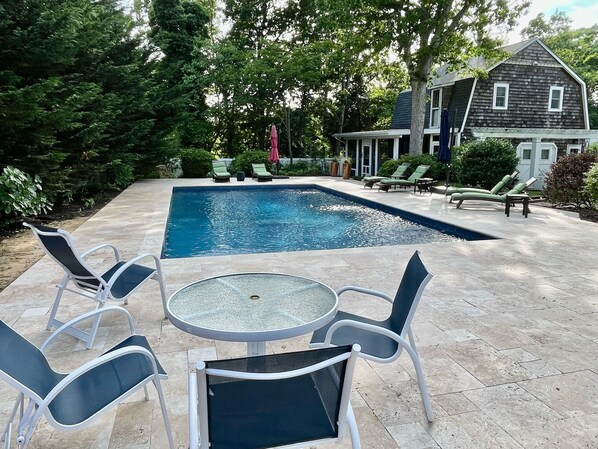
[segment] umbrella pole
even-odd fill
[[[447,164],[446,178],[445,183],[445,197],[447,194],[449,185],[450,175],[451,165],[449,164]]]

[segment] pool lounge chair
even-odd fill
[[[212,177],[215,182],[230,182],[231,176],[226,167],[225,162],[221,161],[212,161]]]
[[[533,177],[527,181],[518,183],[515,187],[504,194],[501,195],[478,192],[474,192],[454,193],[451,197],[451,202],[458,202],[455,208],[460,208],[464,200],[465,201],[489,201],[493,202],[506,203],[507,195],[514,194],[523,194],[537,179]]]
[[[266,168],[264,163],[260,163],[262,164],[252,164],[253,178],[257,178],[258,182],[268,181],[272,181],[273,177],[273,174],[269,172]]]
[[[451,195],[455,193],[464,193],[469,192],[478,193],[499,194],[501,190],[507,188],[513,181],[517,179],[519,172],[517,169],[512,174],[506,175],[490,190],[477,188],[465,187],[449,189],[449,194]],[[452,203],[452,197],[451,200]]]
[[[405,179],[395,179],[389,178],[383,179],[378,183],[379,189],[388,192],[391,186],[400,186],[404,187],[411,186],[416,186],[417,180],[423,177],[429,169],[431,167],[428,165],[419,165],[409,178]]]
[[[375,183],[388,178],[397,179],[401,179],[405,177],[406,171],[410,168],[411,164],[409,163],[402,163],[395,171],[390,177],[378,176],[371,176],[365,177],[361,180],[364,182],[364,188],[368,187],[372,188]]]

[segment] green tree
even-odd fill
[[[511,27],[529,2],[525,0],[517,0],[508,3],[501,0],[470,1],[466,0],[417,1],[393,0],[339,0],[333,3],[335,19],[343,23],[347,30],[358,36],[357,44],[365,44],[363,51],[383,53],[389,58],[396,54],[406,67],[412,92],[410,154],[418,154],[422,151],[427,83],[430,79],[433,67],[446,62],[456,67],[473,55],[483,53],[492,54],[498,42],[489,37],[491,32],[498,27]]]
[[[197,83],[191,67],[193,60],[203,57],[198,50],[209,42],[210,22],[213,12],[207,9],[202,2],[195,0],[153,0],[149,11],[150,41],[157,49],[155,56],[157,60],[155,73],[158,83],[154,105],[159,121],[158,127],[168,132],[177,146],[188,147],[205,147],[210,141],[210,126],[206,116],[207,108],[205,101],[205,87]]]
[[[49,195],[63,201],[76,197],[91,196],[110,188],[121,188],[159,163],[162,156],[162,137],[155,129],[155,119],[149,101],[153,89],[149,53],[142,48],[140,36],[134,33],[135,22],[122,12],[117,0],[86,1],[30,0],[25,5],[20,0],[5,0],[0,7],[0,165],[11,165],[41,177]]]

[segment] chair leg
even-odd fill
[[[170,424],[166,407],[164,398],[159,379],[156,376],[153,382],[156,388],[161,408],[164,423],[168,441],[170,449],[176,449],[175,447]]]
[[[349,404],[347,411],[347,419],[350,435],[352,446],[353,449],[361,449],[360,438],[355,416],[351,405]]]
[[[161,267],[157,262],[156,267],[156,274],[155,272],[154,277],[158,282],[160,287],[160,291],[163,305],[164,317],[168,319],[167,310],[167,301],[164,281],[161,269]]]
[[[68,274],[65,273],[62,278],[60,284],[57,285],[58,290],[51,310],[47,326],[47,330],[50,331],[53,326],[58,327],[63,324],[55,319],[60,302],[67,284],[70,278]]]
[[[410,356],[414,365],[421,394],[424,407],[428,421],[431,422],[433,421],[433,412],[430,397],[427,389],[424,375],[419,358],[415,350],[411,346],[407,344],[403,346]]]
[[[12,423],[17,413],[17,411],[21,410],[21,416],[22,416],[24,405],[24,397],[23,393],[19,393],[16,399],[12,410],[7,421],[7,424],[3,432],[1,441],[5,441],[5,448],[8,449],[10,448],[11,440]]]
[[[101,314],[97,314],[93,320],[91,329],[84,340],[86,343],[86,349],[91,349],[98,330],[101,318]],[[105,305],[105,301],[100,301],[95,309],[100,309]]]

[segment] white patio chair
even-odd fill
[[[141,388],[145,389],[145,398],[149,400],[147,384],[153,382],[157,391],[170,449],[174,449],[173,439],[159,379],[167,379],[166,373],[157,360],[145,337],[134,334],[133,318],[126,310],[119,307],[107,307],[84,314],[60,327],[38,348],[21,336],[4,322],[0,320],[0,378],[19,391],[17,398],[2,436],[5,449],[10,449],[14,426],[16,435],[14,440],[18,448],[26,449],[36,426],[43,415],[51,426],[59,430],[77,430],[90,424],[99,416]],[[84,320],[92,319],[107,312],[116,312],[126,315],[132,335],[97,358],[86,363],[69,374],[58,373],[51,368],[44,354],[44,350],[54,339],[74,325]],[[13,422],[18,412],[19,417],[15,427]]]
[[[81,254],[76,251],[74,242],[71,235],[66,231],[45,226],[22,223],[31,229],[45,253],[58,263],[65,272],[61,280],[48,321],[47,329],[60,326],[65,323],[55,318],[64,292],[66,290],[94,300],[97,304],[96,308],[103,308],[107,300],[113,300],[128,303],[128,297],[148,280],[153,279],[158,281],[160,289],[165,317],[166,317],[166,299],[165,288],[159,259],[151,254],[142,254],[128,261],[121,260],[119,250],[112,244],[103,244],[95,247]],[[102,274],[97,273],[84,259],[91,254],[103,249],[109,249],[114,253],[115,262],[107,271]],[[68,333],[86,342],[86,347],[91,349],[100,321],[100,315],[97,315],[89,332],[72,327],[67,330]],[[144,259],[150,259],[155,267],[148,267],[137,263]],[[66,288],[71,281],[77,289]]]
[[[296,448],[342,441],[348,425],[353,449],[360,449],[359,434],[349,399],[355,362],[360,348],[356,345],[307,351],[198,363],[196,372],[189,375],[189,419],[190,449],[223,449]]]
[[[411,358],[415,368],[418,381],[427,418],[431,422],[433,418],[433,413],[424,375],[416,349],[414,337],[410,325],[426,285],[433,276],[425,268],[416,250],[408,263],[394,299],[384,293],[360,287],[350,286],[343,287],[337,291],[338,296],[347,291],[354,291],[384,299],[392,304],[391,314],[387,319],[379,321],[342,311],[338,311],[333,320],[325,326],[314,332],[309,347],[326,347],[332,345],[360,344],[361,350],[360,356],[366,359],[382,363],[390,363],[397,359],[405,348]]]

